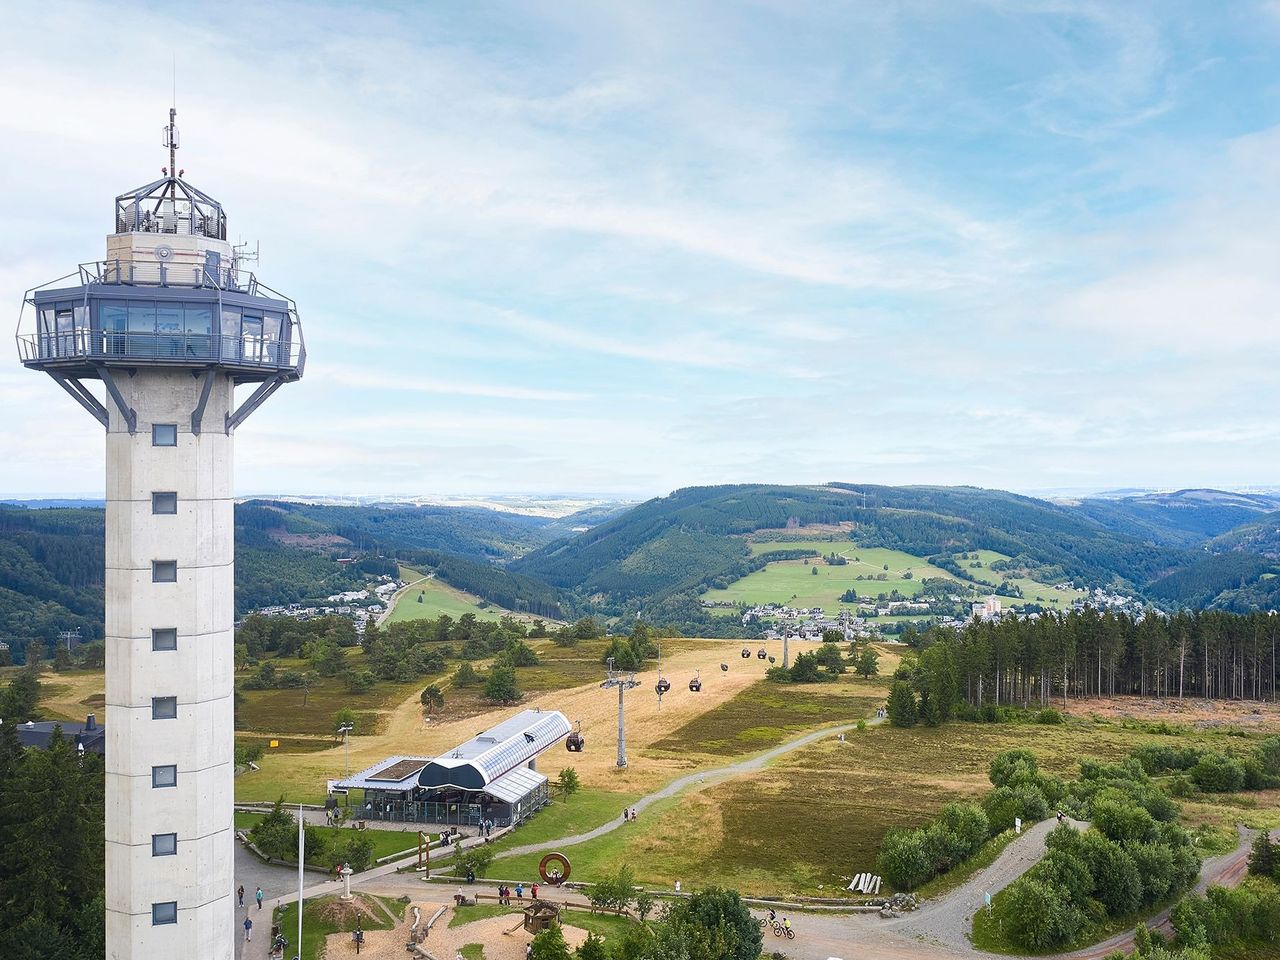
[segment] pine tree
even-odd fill
[[[891,724],[898,727],[913,727],[917,721],[917,711],[915,695],[906,681],[894,681],[887,703],[888,716]]]
[[[1248,861],[1248,869],[1250,874],[1266,877],[1276,877],[1277,863],[1276,846],[1271,839],[1268,832],[1264,830],[1254,841]]]

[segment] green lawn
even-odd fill
[[[404,907],[391,898],[375,897],[365,894],[357,894],[357,902],[363,903],[364,909],[359,911],[342,904],[334,895],[304,902],[303,908],[303,928],[301,960],[320,960],[324,956],[325,938],[333,933],[354,931],[358,919],[362,930],[388,930],[395,926],[375,903],[380,900],[396,917],[401,915]],[[274,915],[290,945],[285,955],[291,956],[295,954],[297,931],[297,903],[276,909]],[[257,924],[255,929],[260,937],[269,938],[270,929],[258,929],[266,925]]]
[[[433,578],[414,585],[407,589],[396,603],[387,619],[387,623],[419,619],[434,619],[446,613],[456,620],[466,613],[471,613],[481,620],[497,620],[510,612]],[[422,603],[417,599],[422,596]]]
[[[639,798],[637,794],[581,789],[567,798],[558,798],[525,823],[492,843],[491,847],[497,855],[513,848],[586,832],[614,819],[619,819],[623,808],[631,805]]]
[[[607,941],[620,939],[635,922],[625,917],[607,914],[593,914],[584,909],[570,908],[562,913],[563,924],[594,933]],[[494,904],[482,905],[466,906],[455,909],[448,925],[452,928],[497,916],[512,915],[513,923],[520,908]],[[463,951],[465,957],[467,952],[464,946]],[[481,952],[474,956],[482,956]]]
[[[485,954],[483,945],[476,943],[463,945],[459,952],[464,960],[485,960]]]
[[[518,912],[518,908],[497,904],[476,904],[456,907],[453,911],[448,924],[450,928],[464,925],[497,916]]]
[[[363,834],[373,842],[373,856],[375,860],[382,857],[408,850],[413,852],[417,846],[417,830],[408,831],[368,829]],[[236,829],[248,830],[262,818],[262,814],[237,811],[234,816]],[[349,834],[352,828],[324,827],[313,827],[326,837]]]

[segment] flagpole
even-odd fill
[[[295,960],[300,960],[301,954],[303,922],[304,857],[304,843],[305,839],[304,826],[305,822],[304,817],[303,806],[300,802],[299,807],[298,836],[298,924]]]

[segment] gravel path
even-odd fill
[[[937,900],[928,902],[920,909],[884,925],[900,927],[904,932],[926,941],[944,945],[960,952],[972,952],[968,936],[975,913],[984,906],[984,894],[995,895],[1036,864],[1047,853],[1046,840],[1049,833],[1058,825],[1055,818],[1049,818],[1028,829],[1005,848],[991,865],[980,871],[960,886]],[[1067,819],[1068,823],[1077,830],[1087,829],[1089,823]]]

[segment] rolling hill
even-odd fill
[[[687,629],[710,623],[696,599],[704,590],[721,587],[762,567],[768,555],[752,556],[745,535],[817,528],[840,531],[859,546],[887,548],[922,557],[985,549],[1008,556],[1010,572],[1047,581],[1066,579],[1089,585],[1125,585],[1133,589],[1190,562],[1188,553],[1107,529],[1099,522],[1068,507],[1010,493],[966,487],[894,487],[830,484],[822,486],[743,485],[687,488],[647,502],[576,537],[549,544],[513,562],[512,568],[570,592],[580,604],[606,614],[628,614],[642,609],[649,616],[665,616]]]
[[[1070,504],[1074,509],[1113,531],[1168,546],[1191,547],[1259,519],[1260,514],[1280,510],[1280,497],[1269,494],[1245,494],[1206,489],[1186,489],[1168,493],[1157,493],[1134,496],[1085,499]]]

